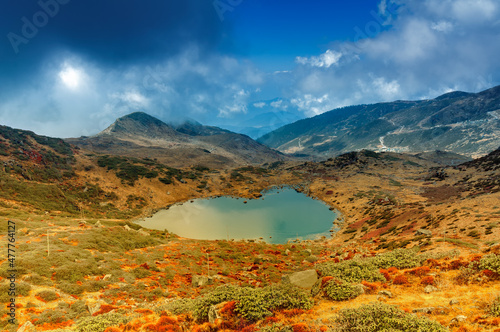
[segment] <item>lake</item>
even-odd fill
[[[337,213],[329,210],[328,206],[322,202],[311,198],[290,188],[283,189],[273,189],[264,193],[262,198],[253,200],[233,197],[222,197],[207,199],[197,199],[191,202],[172,206],[168,209],[159,211],[151,217],[137,222],[143,227],[160,230],[167,230],[182,237],[204,240],[231,239],[262,239],[269,243],[285,243],[289,240],[302,239],[312,239],[324,236],[329,237],[334,221],[337,217]]]

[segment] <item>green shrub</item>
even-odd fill
[[[180,298],[182,299],[175,300],[165,305],[158,307],[155,311],[159,314],[164,311],[168,311],[170,313],[174,315],[179,315],[191,312],[193,312],[195,307],[195,300],[187,298]]]
[[[492,316],[499,317],[500,317],[500,294],[492,303],[489,308],[489,312]]]
[[[489,270],[498,274],[500,274],[500,255],[493,254],[489,254],[482,257],[479,263],[479,268],[482,270]]]
[[[114,326],[119,326],[119,325],[128,323],[129,319],[125,317],[121,314],[115,313],[109,313],[100,315],[93,317],[88,317],[80,320],[77,324],[76,331],[81,332],[103,332],[106,328]]]
[[[420,255],[416,255],[420,249],[417,247],[409,249],[397,249],[383,254],[375,257],[372,260],[375,265],[380,268],[386,268],[395,267],[399,269],[412,268],[422,265],[422,261],[426,259]]]
[[[68,320],[64,312],[58,308],[56,309],[51,309],[43,311],[36,319],[34,324],[37,325],[42,325],[47,323],[50,324],[59,324],[64,322]]]
[[[62,282],[64,283],[60,283],[57,287],[59,287],[57,288],[64,292],[71,295],[79,295],[83,293],[85,289],[84,287],[75,283]]]
[[[331,279],[323,288],[323,289],[328,298],[335,301],[343,301],[353,299],[357,297],[363,293],[362,289],[359,287],[341,280]]]
[[[36,292],[36,296],[40,297],[42,300],[46,302],[50,302],[55,300],[59,298],[59,296],[54,291],[50,290],[44,290],[37,293]]]
[[[235,312],[242,317],[249,321],[257,321],[273,315],[271,311],[282,309],[310,309],[312,306],[312,302],[304,291],[290,285],[275,285],[264,288],[255,289],[247,287],[239,287],[229,285],[216,288],[215,290],[195,302],[194,315],[198,321],[206,321],[208,318],[208,313],[211,306],[228,301],[236,301],[236,308]]]
[[[340,311],[338,316],[335,320],[337,327],[334,331],[339,332],[366,332],[385,331],[390,332],[403,331],[436,332],[447,331],[447,329],[435,321],[409,314],[393,306],[380,303],[364,305],[355,309],[344,309]]]
[[[354,283],[364,281],[372,282],[385,280],[382,274],[380,273],[378,268],[368,259],[352,259],[354,260],[343,261],[339,263],[328,262],[319,264],[316,267],[317,271],[323,276],[331,276],[350,283]]]
[[[136,279],[140,279],[145,278],[151,276],[151,272],[148,270],[142,267],[137,267],[131,271],[135,277]]]

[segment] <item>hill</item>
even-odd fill
[[[259,164],[278,161],[287,158],[281,154],[253,140],[249,137],[216,127],[204,126],[194,121],[190,121],[177,125],[167,124],[143,112],[136,112],[120,118],[105,130],[95,136],[67,139],[68,142],[90,151],[107,154],[142,158],[147,157],[169,165],[173,167],[182,167],[194,165],[202,165],[213,168],[224,168],[247,164]]]
[[[431,100],[413,101],[400,101],[347,107],[330,111],[312,118],[301,120],[278,129],[261,137],[258,141],[284,153],[325,158],[355,150],[368,149],[379,151],[410,152],[417,153],[438,150],[447,151],[469,156],[481,156],[500,146],[500,86],[478,93],[452,92]]]

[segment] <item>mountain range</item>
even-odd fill
[[[386,151],[416,153],[437,150],[447,151],[475,157],[484,155],[500,146],[500,86],[478,93],[452,92],[430,100],[412,101],[399,101],[347,107],[336,109],[311,118],[305,119],[286,125],[259,138],[258,142],[287,154],[312,158],[323,159],[351,151],[366,149],[377,151]]]
[[[143,158],[147,157],[156,159],[160,162],[176,167],[181,167],[193,165],[202,165],[214,168],[223,168],[246,164],[259,164],[287,159],[287,157],[255,141],[247,136],[216,127],[202,125],[194,120],[175,125],[165,123],[158,119],[142,112],[136,112],[117,119],[114,123],[100,133],[95,136],[65,139],[67,142],[94,152]]]

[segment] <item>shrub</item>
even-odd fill
[[[489,254],[482,257],[479,263],[479,268],[482,270],[488,270],[498,274],[500,274],[500,255],[493,254]]]
[[[117,326],[128,323],[129,320],[121,314],[112,313],[105,314],[93,317],[88,317],[80,320],[77,324],[76,331],[81,332],[104,332],[108,327]]]
[[[383,254],[379,256],[373,257],[373,264],[380,268],[386,269],[391,267],[395,267],[399,269],[412,268],[416,267],[421,265],[423,258],[421,255],[416,255],[420,248],[416,247],[417,248],[405,249],[397,249]]]
[[[365,281],[372,282],[385,280],[383,276],[373,264],[367,259],[355,259],[338,263],[329,262],[318,264],[316,268],[322,276],[331,276],[347,282],[354,283]]]
[[[247,287],[239,287],[228,285],[216,288],[215,290],[196,301],[194,309],[194,315],[198,321],[207,321],[210,307],[223,302],[232,301],[236,301],[236,308],[235,313],[240,316],[249,321],[256,321],[272,315],[272,311],[282,309],[310,309],[312,306],[312,302],[308,297],[304,291],[290,285],[275,285],[259,289],[254,289]]]
[[[393,281],[393,284],[398,285],[405,285],[409,284],[407,277],[403,274],[399,274],[401,275],[396,276]]]
[[[413,274],[417,276],[423,276],[427,275],[430,271],[430,268],[427,266],[422,266],[408,271],[408,273]]]
[[[36,296],[40,298],[42,301],[46,302],[50,302],[55,300],[59,298],[59,296],[54,291],[50,290],[44,290],[37,293],[36,292]]]
[[[438,323],[427,318],[418,317],[407,313],[393,306],[380,303],[375,303],[364,305],[356,309],[345,309],[341,310],[335,320],[337,327],[334,331],[339,332],[350,332],[373,331],[408,331],[431,332],[436,332],[447,331],[447,329]]]
[[[327,297],[332,300],[337,301],[343,301],[353,299],[357,297],[363,293],[361,287],[353,285],[341,280],[332,279],[327,283],[323,289]]]
[[[435,281],[434,277],[432,276],[426,276],[421,279],[421,284],[424,285],[434,285]]]
[[[489,312],[492,316],[499,317],[500,317],[500,294],[493,302],[490,306],[489,308]]]
[[[168,303],[168,304],[161,306],[157,309],[154,310],[159,314],[162,312],[166,311],[174,315],[179,315],[191,312],[193,312],[195,307],[195,300],[187,298],[183,298],[176,300]]]

